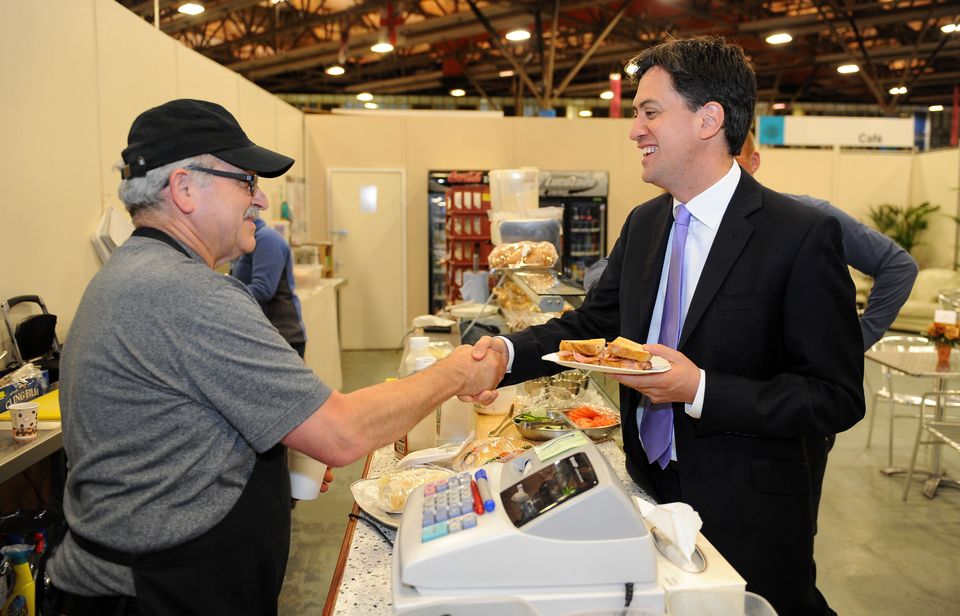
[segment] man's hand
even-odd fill
[[[332,469],[329,467],[327,467],[321,484],[320,491],[322,493],[326,492],[329,488],[329,484],[334,480],[334,475]]]
[[[505,354],[494,352],[484,353],[479,356],[475,348],[468,345],[461,345],[446,361],[455,362],[464,376],[464,382],[457,395],[462,401],[488,404],[497,398],[496,386],[502,379],[506,369],[506,359]]]
[[[504,357],[505,363],[507,358],[508,352],[506,343],[501,338],[493,338],[489,336],[482,336],[474,346],[473,355],[475,359],[479,360],[484,358],[488,350],[494,351],[500,354]]]
[[[610,374],[615,380],[648,396],[653,403],[668,402],[693,403],[699,385],[700,375],[699,368],[683,354],[676,350],[659,344],[644,344],[644,349],[671,362],[672,366],[669,371],[661,373],[642,375]]]

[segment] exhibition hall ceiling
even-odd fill
[[[298,93],[444,95],[459,87],[471,96],[523,98],[547,108],[557,98],[594,97],[610,87],[609,74],[621,71],[626,61],[646,47],[672,37],[718,34],[742,45],[756,68],[761,103],[821,102],[874,104],[892,115],[902,105],[951,104],[954,85],[960,83],[960,34],[943,31],[960,22],[960,2],[951,1],[785,0],[637,0],[629,1],[529,0],[504,2],[475,0],[195,0],[206,9],[194,17],[177,11],[184,0],[117,0],[152,24],[158,4],[160,30],[274,93]],[[529,39],[513,43],[504,36],[517,28],[531,32]],[[776,46],[764,40],[774,33],[788,33],[793,40]],[[392,42],[393,50],[382,54],[370,50],[375,43]],[[846,64],[860,67],[857,73],[841,74],[836,68]],[[344,67],[341,76],[327,73],[335,64]],[[906,93],[891,94],[891,88],[906,88]],[[624,83],[624,97],[630,96],[630,84]]]

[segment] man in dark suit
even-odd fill
[[[702,532],[747,580],[747,588],[769,599],[780,614],[830,613],[826,606],[807,607],[812,557],[811,478],[803,437],[838,433],[855,424],[864,415],[862,342],[856,314],[854,288],[846,267],[838,221],[810,208],[798,208],[792,201],[758,184],[734,162],[750,127],[756,96],[756,79],[741,49],[716,37],[671,41],[652,47],[631,61],[638,83],[631,136],[642,153],[643,179],[669,192],[635,208],[627,219],[602,276],[579,310],[514,335],[479,341],[475,355],[490,349],[508,355],[507,384],[558,371],[540,356],[557,350],[561,339],[623,336],[646,343],[649,350],[673,363],[670,371],[658,374],[620,376],[623,441],[631,476],[654,489],[662,502],[684,501],[696,508],[704,522]]]

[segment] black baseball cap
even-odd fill
[[[125,165],[120,169],[123,179],[144,176],[148,171],[179,160],[204,154],[211,154],[242,169],[251,170],[260,176],[270,178],[281,176],[293,165],[294,159],[256,145],[247,136],[233,115],[222,106],[211,102],[192,99],[177,99],[145,111],[134,120],[128,135],[128,144],[121,154]]]

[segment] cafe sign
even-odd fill
[[[834,146],[880,148],[911,148],[914,144],[914,120],[910,118],[850,117],[815,116],[759,116],[758,142],[762,145],[805,146]]]

